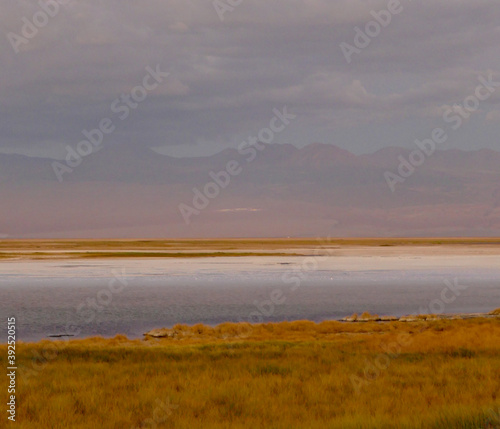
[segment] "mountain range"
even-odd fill
[[[213,156],[201,158],[175,158],[161,155],[146,147],[117,145],[109,145],[81,159],[79,165],[66,169],[60,182],[54,171],[54,160],[11,154],[0,154],[0,236],[27,238],[209,237],[396,236],[499,236],[500,229],[500,152],[487,149],[470,152],[452,149],[416,156],[411,149],[388,147],[371,154],[355,155],[334,145],[315,143],[300,149],[288,144],[262,144],[242,150],[227,149]]]

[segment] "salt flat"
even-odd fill
[[[0,279],[16,277],[109,277],[112,270],[124,271],[131,276],[146,276],[162,274],[209,272],[235,272],[242,271],[257,272],[261,270],[270,271],[288,271],[292,269],[303,271],[323,270],[336,271],[365,271],[455,269],[488,269],[500,271],[500,247],[446,246],[405,246],[397,247],[308,248],[292,249],[295,254],[300,253],[304,255],[276,256],[270,254],[266,256],[220,256],[180,258],[160,258],[156,257],[124,258],[60,259],[56,257],[44,260],[26,260],[22,258],[0,262]]]

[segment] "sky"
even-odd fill
[[[500,83],[500,6],[497,0],[438,0],[417,2],[409,0],[215,0],[53,0],[47,1],[3,0],[0,23],[0,152],[64,159],[66,146],[80,142],[84,130],[91,131],[107,118],[113,122],[113,131],[106,135],[103,144],[132,146],[173,156],[205,156],[237,145],[269,124],[274,109],[286,108],[297,117],[273,142],[290,144],[300,147],[316,142],[333,144],[357,154],[370,153],[387,146],[413,147],[415,138],[426,139],[434,128],[446,124],[443,114],[456,114],[467,99],[473,108],[465,112],[463,124],[441,148],[477,149],[484,148],[498,149],[500,126],[500,92],[494,84],[487,98],[474,105],[474,94],[482,79]],[[141,101],[125,104],[124,98],[134,95]],[[153,70],[161,83],[145,77]]]

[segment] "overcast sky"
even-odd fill
[[[0,21],[0,151],[64,158],[64,147],[82,140],[81,130],[95,128],[102,118],[111,118],[117,130],[107,136],[104,144],[136,145],[144,148],[159,147],[162,153],[180,156],[206,155],[228,147],[237,147],[241,141],[269,124],[274,108],[286,107],[298,117],[275,141],[301,147],[314,142],[331,143],[357,153],[372,152],[387,145],[412,147],[414,139],[428,137],[436,126],[449,127],[443,120],[443,113],[473,94],[481,76],[500,80],[500,5],[498,0],[401,0],[400,11],[385,28],[347,62],[339,44],[344,42],[354,45],[355,27],[362,29],[373,19],[371,12],[387,9],[389,1],[343,0],[244,0],[220,17],[211,0],[67,0],[36,34],[26,38],[27,22],[44,23],[40,5],[37,1],[3,0]],[[476,149],[485,147],[498,149],[500,129],[500,87],[451,136],[442,148]],[[123,122],[110,110],[114,100],[142,83],[147,66],[171,73]],[[14,35],[25,37],[23,42],[12,43]]]

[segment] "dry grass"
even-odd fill
[[[171,338],[130,341],[121,335],[111,340],[93,339],[57,343],[57,350],[52,342],[17,345],[20,363],[17,428],[128,428],[132,427],[185,428],[385,428],[483,428],[500,407],[500,318],[428,322],[394,323],[288,322],[262,325],[224,324],[214,328],[201,325],[190,327],[177,325]],[[178,406],[167,413],[164,406],[170,402]],[[5,357],[6,347],[2,346],[0,352]],[[378,363],[383,369],[370,369]],[[34,367],[32,356],[39,356]]]
[[[310,254],[315,249],[336,248],[376,247],[380,248],[391,247],[405,248],[423,246],[464,246],[484,249],[497,249],[500,244],[500,238],[339,238],[330,238],[274,239],[198,239],[156,240],[25,240],[0,239],[0,259],[6,260],[11,259],[88,258],[158,257],[229,256],[264,256],[269,255],[280,256],[285,255],[290,256],[293,250],[301,251],[302,255]]]
[[[259,252],[163,252],[147,251],[143,252],[137,251],[119,251],[111,252],[101,251],[97,252],[93,251],[85,252],[68,251],[60,253],[38,252],[8,252],[0,253],[0,258],[7,259],[20,259],[41,260],[58,258],[65,259],[80,259],[133,258],[189,258],[212,257],[218,257],[222,256],[227,257],[269,256],[269,253]],[[285,253],[273,252],[272,256],[301,256],[293,253]]]

